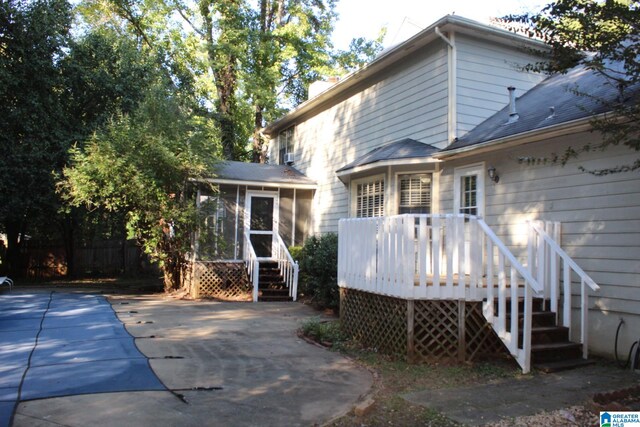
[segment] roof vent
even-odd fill
[[[555,108],[556,107],[553,106],[549,107],[549,115],[545,120],[553,119],[555,116]]]
[[[511,86],[507,88],[509,92],[509,116],[508,123],[512,123],[516,122],[519,118],[519,116],[516,109],[516,99],[515,92],[516,88],[512,86]]]

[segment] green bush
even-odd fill
[[[320,308],[326,308],[337,309],[339,305],[339,289],[337,283],[337,272],[338,238],[336,233],[328,233],[319,237],[315,236],[310,237],[305,243],[301,251],[299,260],[300,270],[300,290],[306,295],[311,296],[313,304]]]
[[[302,254],[303,247],[301,246],[290,246],[289,249],[290,254],[295,261],[300,262]]]

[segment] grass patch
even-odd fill
[[[321,320],[316,318],[305,321],[302,325],[300,329],[301,334],[308,338],[325,346],[337,349],[342,349],[348,339],[347,335],[342,331],[339,320]]]

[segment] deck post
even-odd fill
[[[466,314],[466,307],[464,299],[459,299],[458,302],[458,359],[460,362],[464,362],[466,358],[466,324],[465,320]]]
[[[414,363],[415,359],[415,344],[414,329],[415,309],[414,300],[409,299],[411,300],[407,300],[407,361],[410,363]]]

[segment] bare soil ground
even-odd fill
[[[343,337],[334,329],[328,326],[326,321],[321,321],[325,330],[323,335],[317,336],[318,328],[310,328],[309,338],[343,353],[371,371],[375,379],[371,395],[364,399],[374,404],[365,404],[345,416],[335,420],[328,425],[333,427],[424,426],[438,426],[449,427],[462,425],[435,410],[410,403],[401,396],[407,393],[427,389],[452,388],[488,384],[522,376],[519,368],[512,360],[495,360],[466,364],[436,362],[429,364],[412,364],[367,350],[347,341],[340,341]],[[496,423],[486,424],[487,427],[573,426],[577,427],[598,425],[599,410],[620,411],[627,410],[640,411],[640,387],[634,387],[624,390],[598,395],[583,404],[549,412],[542,411],[534,415],[505,419]],[[538,372],[530,375],[543,375]]]

